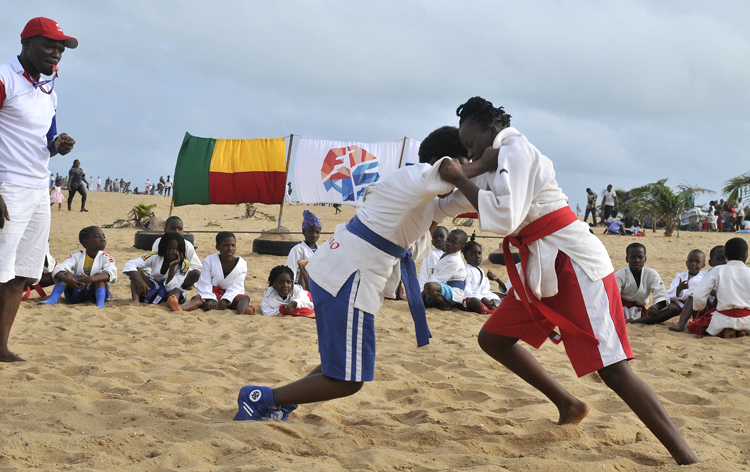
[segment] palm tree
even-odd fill
[[[665,236],[670,237],[673,231],[675,222],[687,209],[690,201],[694,201],[695,196],[706,193],[714,193],[713,191],[687,184],[680,184],[674,190],[665,184],[668,179],[664,179],[634,189],[630,192],[635,198],[628,202],[630,210],[642,221],[650,217],[653,224],[654,231],[658,220],[662,219],[666,220],[666,227]]]
[[[727,200],[731,202],[736,202],[740,204],[750,203],[750,171],[749,171],[741,175],[733,178],[725,182],[725,186],[723,192],[728,195]]]

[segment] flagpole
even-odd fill
[[[403,137],[403,142],[401,154],[399,162],[398,168],[401,168],[401,166],[404,154],[407,137]]]
[[[289,146],[286,163],[286,172],[284,181],[285,183],[284,188],[285,196],[287,191],[286,179],[288,178],[290,160],[293,140],[293,133],[290,136],[290,141]],[[282,224],[282,220],[284,204],[284,200],[282,198],[278,219],[278,223],[277,228],[280,228]]]

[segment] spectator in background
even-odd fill
[[[585,223],[590,213],[592,217],[593,225],[595,227],[597,223],[596,220],[596,213],[597,195],[589,188],[586,189],[587,195],[587,203],[585,213],[585,215],[583,220]]]
[[[606,221],[614,211],[614,209],[617,205],[617,197],[616,193],[612,189],[612,184],[609,184],[606,191],[603,193],[602,206],[603,213],[602,216],[602,220]]]

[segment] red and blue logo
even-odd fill
[[[326,191],[334,190],[340,193],[344,202],[353,202],[361,198],[364,194],[366,186],[379,180],[379,175],[378,171],[379,163],[376,156],[357,146],[342,147],[330,149],[326,155],[321,170],[321,175]]]

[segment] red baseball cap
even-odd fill
[[[72,49],[76,48],[78,45],[78,40],[70,36],[66,36],[58,24],[53,20],[42,17],[38,17],[30,20],[26,25],[21,34],[21,39],[34,37],[40,35],[53,40],[62,41],[65,47]]]

